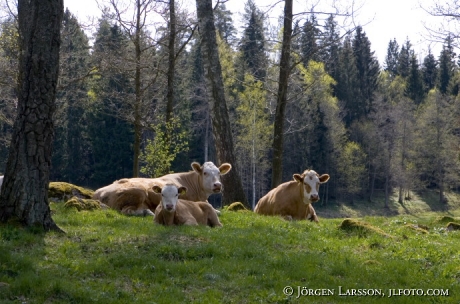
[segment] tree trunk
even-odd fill
[[[14,127],[0,200],[0,221],[17,220],[25,226],[34,226],[41,227],[45,230],[56,230],[61,231],[51,218],[48,197],[49,176],[50,172],[52,145],[54,137],[54,128],[52,118],[55,108],[56,85],[58,80],[59,62],[60,31],[63,14],[63,0],[38,0],[34,1],[18,0],[18,14],[20,45],[20,51],[18,86],[18,101],[17,116]]]
[[[212,0],[196,0],[197,10],[197,16],[199,21],[199,25],[201,41],[201,48],[203,60],[203,64],[206,81],[207,91],[211,112],[211,118],[218,159],[220,163],[227,162],[231,163],[233,168],[229,173],[223,176],[223,183],[225,187],[223,196],[223,204],[226,205],[238,201],[249,207],[244,191],[237,166],[228,112],[224,92],[224,88],[217,44],[212,5]],[[226,192],[225,189],[230,189]]]
[[[169,122],[173,116],[174,96],[174,88],[175,66],[175,49],[176,27],[175,2],[175,0],[170,0],[169,6],[170,10],[169,33],[169,45],[167,83],[167,95],[166,118],[166,122]]]
[[[283,37],[281,56],[280,63],[279,86],[277,96],[277,103],[274,126],[273,152],[272,169],[272,189],[282,183],[282,168],[283,146],[283,139],[285,111],[287,100],[287,92],[290,69],[289,65],[290,61],[290,53],[292,33],[293,1],[291,0],[285,0],[284,18]]]
[[[142,99],[141,86],[141,62],[140,64],[141,56],[140,36],[141,32],[141,5],[139,0],[137,0],[136,11],[136,25],[134,42],[135,48],[135,58],[136,62],[135,71],[135,93],[134,116],[134,138],[133,153],[134,151],[133,160],[133,177],[138,177],[140,168],[139,167],[139,161],[141,145],[142,128],[141,117],[141,103]]]

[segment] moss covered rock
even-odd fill
[[[49,186],[48,195],[49,199],[53,201],[65,201],[74,196],[81,198],[87,199],[91,199],[94,192],[93,190],[88,189],[74,185],[69,183],[61,182],[50,182]]]
[[[411,224],[406,224],[404,227],[408,228],[417,232],[419,232],[423,234],[427,234],[428,232],[428,227],[423,225]]]
[[[73,197],[67,201],[66,201],[64,206],[67,208],[75,208],[79,211],[86,210],[93,210],[100,209],[102,208],[100,202],[97,200],[89,199],[85,199],[74,196],[75,197]]]
[[[459,230],[460,230],[460,225],[459,223],[451,222],[449,223],[448,223],[446,228],[448,231]]]
[[[231,204],[225,208],[225,210],[230,211],[249,210],[240,202],[235,202]]]
[[[339,229],[352,233],[357,233],[364,236],[370,233],[376,233],[386,237],[393,237],[379,228],[371,225],[371,224],[353,219],[349,218],[343,220],[341,224],[339,225]]]

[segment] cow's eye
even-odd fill
[[[205,172],[204,171],[203,175],[207,175],[209,173]]]

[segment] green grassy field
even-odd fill
[[[364,215],[346,205],[319,207],[320,224],[303,221],[288,222],[276,217],[263,217],[248,211],[222,211],[221,220],[225,227],[212,229],[208,227],[166,227],[154,225],[151,218],[128,217],[111,210],[81,211],[64,209],[63,204],[52,204],[53,218],[67,234],[43,233],[6,225],[0,226],[0,303],[426,303],[460,303],[460,232],[445,230],[448,221],[460,221],[460,212],[426,209],[414,200],[404,208],[415,211],[394,216]],[[344,218],[324,218],[342,213],[358,215],[355,219],[372,226],[340,228]]]

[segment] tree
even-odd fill
[[[418,128],[418,148],[417,162],[416,166],[422,180],[430,187],[437,187],[439,190],[439,203],[446,203],[445,191],[452,182],[458,181],[460,168],[458,153],[459,139],[457,134],[459,126],[458,116],[459,100],[443,94],[438,90],[430,91],[426,100],[419,112],[417,124]]]
[[[273,189],[282,183],[282,176],[283,168],[282,168],[284,132],[284,123],[287,100],[287,93],[290,71],[290,58],[292,34],[293,6],[293,0],[285,0],[284,17],[283,37],[281,49],[281,52],[277,98],[274,127],[274,132],[272,150],[273,148],[272,171],[272,181],[271,185]]]
[[[244,16],[246,19],[247,24],[243,32],[243,35],[241,39],[239,48],[242,53],[242,57],[248,72],[258,80],[264,81],[266,74],[266,66],[267,58],[265,54],[265,42],[263,16],[256,6],[253,0],[249,0],[245,4],[245,12]]]
[[[407,78],[407,92],[408,97],[412,99],[416,104],[420,104],[423,100],[424,96],[424,92],[423,81],[421,72],[416,55],[412,52],[410,60],[410,67],[409,74]]]
[[[380,71],[379,64],[372,51],[371,48],[370,42],[365,33],[360,26],[358,26],[352,43],[353,52],[355,59],[359,82],[359,89],[358,94],[355,98],[354,106],[356,115],[352,119],[359,119],[364,118],[369,114],[377,87],[378,76]]]
[[[18,15],[20,46],[18,89],[18,114],[15,122],[6,169],[4,181],[1,189],[0,202],[0,222],[6,222],[12,220],[17,220],[27,227],[35,226],[47,230],[61,231],[52,219],[48,199],[48,191],[52,146],[54,131],[52,118],[55,108],[56,89],[58,81],[59,63],[60,31],[63,14],[63,0],[37,1],[18,0]]]
[[[434,56],[431,52],[430,48],[428,54],[424,59],[422,66],[422,74],[424,85],[425,93],[427,93],[436,86],[438,77],[438,64]]]
[[[387,54],[385,58],[384,70],[388,72],[391,77],[396,77],[398,74],[398,70],[399,50],[399,46],[395,38],[389,42],[389,43],[387,51]]]
[[[443,94],[448,94],[448,89],[450,82],[453,77],[454,70],[455,66],[454,57],[455,59],[455,54],[453,50],[452,37],[448,36],[445,41],[439,60],[439,85],[438,83],[439,91]]]
[[[317,21],[315,15],[311,15],[311,18],[306,20],[301,30],[300,39],[300,49],[301,59],[304,66],[307,67],[310,60],[319,61],[320,56],[318,42],[317,42],[320,32]]]
[[[237,201],[239,201],[247,205],[247,200],[242,185],[235,155],[233,140],[226,101],[224,91],[224,87],[222,77],[222,72],[216,38],[216,31],[214,23],[214,18],[211,0],[197,0],[196,2],[200,33],[204,72],[206,81],[208,100],[210,104],[212,124],[218,159],[220,163],[229,162],[234,166],[232,170],[223,177],[223,184],[232,191],[225,192],[223,198],[224,205]]]
[[[409,74],[410,66],[410,62],[411,52],[412,46],[408,38],[405,43],[401,48],[398,59],[398,66],[397,71],[398,69],[398,75],[402,76],[403,78],[407,78]]]
[[[89,144],[86,127],[88,123],[86,120],[85,109],[87,104],[88,82],[90,71],[90,56],[88,38],[78,23],[76,18],[67,9],[64,14],[61,32],[62,43],[60,50],[60,84],[57,91],[56,100],[58,107],[54,117],[55,121],[55,147],[52,160],[53,164],[51,174],[52,180],[56,180],[65,181],[76,184],[80,184],[85,181],[89,169],[88,162]]]

